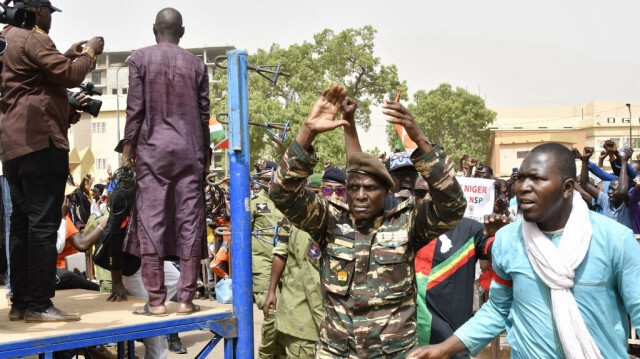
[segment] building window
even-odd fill
[[[518,159],[522,159],[526,157],[529,152],[530,151],[517,151],[517,157]]]
[[[632,148],[636,149],[640,148],[640,138],[632,138]]]
[[[95,160],[95,169],[98,170],[105,170],[107,167],[107,160],[103,158],[100,158]]]
[[[91,82],[96,85],[102,84],[101,83],[101,74],[98,70],[97,72],[93,72],[91,75]]]
[[[127,93],[127,88],[123,88],[122,90],[122,94],[126,95]]]
[[[106,133],[106,122],[93,122],[92,125],[92,133],[95,134]]]
[[[112,95],[117,95],[117,91],[118,93],[117,89],[112,89]]]

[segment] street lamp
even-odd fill
[[[131,56],[128,56],[122,64],[117,68],[116,73],[116,96],[117,118],[117,143],[121,142],[120,141],[120,118],[119,95],[119,72],[121,68],[129,62]],[[121,165],[121,156],[117,156],[118,160],[118,169]]]
[[[631,109],[631,105],[632,104],[628,103],[626,105],[628,109],[629,113],[630,120],[629,121],[630,126],[629,131],[629,147],[632,148],[633,148],[632,141],[632,120]]]

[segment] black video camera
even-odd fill
[[[97,117],[100,111],[102,105],[102,101],[94,99],[88,97],[83,105],[74,97],[74,93],[68,90],[68,99],[69,103],[74,109],[83,111],[90,114],[94,117]],[[102,90],[95,88],[94,84],[89,81],[86,85],[82,85],[78,86],[85,95],[90,96],[96,95],[101,96],[102,94]]]
[[[0,4],[0,22],[8,24],[12,26],[18,27],[31,30],[34,27],[36,18],[34,12],[17,7],[11,7],[7,5],[13,0],[6,0],[5,2]],[[40,0],[22,0],[21,2],[30,7],[40,7],[41,4]]]
[[[34,12],[21,8],[11,7],[7,5],[13,0],[7,0],[0,4],[0,23],[4,23],[13,26],[30,30],[34,27],[36,19]],[[40,0],[21,0],[26,6],[37,7],[41,6]],[[6,40],[0,34],[0,54],[5,52],[7,45]]]

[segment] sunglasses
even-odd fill
[[[414,196],[417,198],[424,198],[429,192],[428,190],[422,189],[415,189],[414,192]]]
[[[346,188],[343,187],[339,188],[326,187],[322,187],[322,192],[324,196],[330,196],[335,192],[337,196],[344,196],[346,193]]]

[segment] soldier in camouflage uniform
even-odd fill
[[[260,171],[265,173],[257,178],[262,184],[262,188],[251,201],[251,214],[252,222],[251,229],[252,233],[257,230],[263,232],[268,232],[268,228],[272,227],[281,222],[284,216],[275,206],[268,194],[268,187],[271,181],[269,170],[275,170],[277,164],[270,161],[263,161]],[[268,289],[272,260],[272,253],[274,246],[272,235],[263,234],[261,239],[254,235],[252,237],[252,263],[254,300],[259,309],[263,310]],[[268,316],[263,320],[261,331],[261,342],[258,348],[258,358],[274,358],[276,329],[275,324],[275,310],[269,310]]]
[[[263,310],[266,318],[268,309],[272,306],[276,309],[276,358],[311,358],[325,312],[323,307],[320,280],[320,248],[311,238],[308,234],[293,227],[288,241],[284,239],[280,240],[273,252],[273,259],[269,289]],[[327,168],[318,180],[317,186],[323,197],[343,207],[344,196],[346,180],[346,174],[343,170],[336,168]],[[276,298],[276,287],[282,277],[282,286],[280,298]],[[309,181],[308,185],[310,192],[313,184]]]
[[[315,350],[316,358],[402,358],[417,345],[415,277],[413,263],[416,251],[442,233],[455,226],[463,215],[466,205],[462,191],[456,180],[452,163],[439,146],[432,147],[407,110],[398,103],[387,102],[384,113],[392,117],[388,122],[403,125],[409,136],[418,146],[411,157],[416,168],[429,184],[433,199],[416,206],[411,199],[386,212],[382,211],[384,198],[394,183],[381,161],[363,153],[350,153],[348,149],[347,208],[335,205],[316,195],[305,191],[303,183],[318,161],[311,146],[316,135],[350,124],[345,119],[335,120],[346,97],[346,90],[337,85],[325,91],[310,112],[295,140],[286,152],[272,185],[270,195],[276,205],[294,225],[308,232],[322,250],[321,279],[326,314]]]

